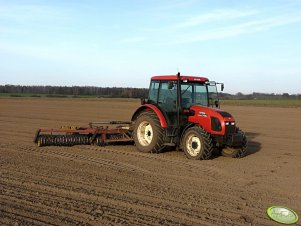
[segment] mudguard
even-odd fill
[[[140,113],[141,112],[145,110],[151,110],[155,112],[160,121],[161,127],[163,128],[167,128],[168,126],[166,119],[162,112],[161,113],[160,109],[155,106],[151,104],[145,104],[141,106],[134,112],[134,113],[131,119],[132,122],[136,120],[136,119]]]

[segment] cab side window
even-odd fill
[[[161,82],[161,84],[158,101],[159,106],[166,112],[175,112],[176,110],[177,93],[176,88],[177,87],[175,83],[173,86],[174,87],[169,87],[168,84],[168,82]]]
[[[152,81],[150,85],[149,94],[148,99],[156,103],[157,103],[158,95],[159,85],[160,85],[159,81]]]

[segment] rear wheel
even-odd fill
[[[183,140],[182,142],[185,155],[190,159],[201,160],[205,160],[210,158],[213,150],[213,143],[212,139],[208,133],[199,127],[192,127],[187,130],[184,135]]]
[[[157,116],[154,112],[150,111],[146,111],[142,113],[138,116],[138,117],[134,124],[134,130],[133,137],[135,144],[139,151],[147,153],[151,152],[154,153],[159,153],[163,150],[164,146],[163,144],[164,142],[164,130],[161,126],[160,122]]]
[[[222,156],[227,157],[237,158],[241,158],[245,156],[246,156],[247,148],[247,139],[245,135],[242,131],[239,131],[243,133],[243,141],[241,146],[237,147],[226,147],[221,150],[221,152]]]

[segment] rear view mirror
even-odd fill
[[[219,101],[217,99],[214,103],[216,108],[220,107],[219,106]]]
[[[221,83],[221,91],[225,90],[224,89],[224,85],[225,84]]]
[[[147,104],[149,102],[148,99],[142,98],[139,100],[141,101],[141,105]]]

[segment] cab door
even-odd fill
[[[177,87],[176,82],[166,81],[161,81],[159,89],[158,98],[158,105],[162,111],[163,111],[167,118],[168,124],[172,126],[176,125],[177,115]]]

